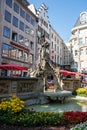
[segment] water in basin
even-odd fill
[[[54,102],[46,104],[34,105],[29,106],[29,108],[34,108],[35,111],[39,111],[52,112],[57,112],[72,111],[87,111],[87,102],[86,104],[87,100],[87,99],[84,99],[80,97],[71,97],[67,98],[64,102],[65,103]]]

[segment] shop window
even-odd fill
[[[9,57],[15,59],[16,59],[17,51],[18,50],[14,47],[10,47],[9,52]]]
[[[2,55],[6,57],[8,57],[9,53],[8,49],[9,51],[9,45],[5,43],[3,43],[2,51]]]
[[[22,50],[18,50],[18,53],[17,58],[22,61],[23,61],[23,51]]]
[[[24,61],[27,62],[28,62],[28,53],[24,52]]]

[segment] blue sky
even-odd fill
[[[67,42],[71,34],[71,30],[73,27],[81,12],[86,11],[87,11],[87,0],[28,0],[30,4],[31,3],[33,3],[34,4],[36,9],[38,9],[42,3],[45,3],[48,8],[48,12],[49,20],[52,26],[61,37],[63,40]]]

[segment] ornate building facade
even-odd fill
[[[43,40],[45,40],[50,46],[50,24],[48,14],[48,8],[43,2],[39,8],[38,10],[37,8],[37,14],[38,22],[37,37],[37,51],[36,49],[37,55],[36,57],[37,61],[36,61],[37,63],[40,59],[39,55],[40,57],[40,52],[42,44],[43,44]],[[48,47],[47,52],[49,55],[49,49]]]
[[[87,12],[81,12],[79,17],[76,22],[74,27],[72,28],[71,32],[72,34],[70,38],[69,42],[71,49],[71,57],[72,57],[70,61],[71,64],[71,68],[75,69],[79,72],[82,72],[87,73]]]

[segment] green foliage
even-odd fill
[[[15,125],[19,125],[30,126],[43,126],[52,125],[57,126],[61,124],[62,124],[63,118],[63,114],[56,113],[44,112],[29,112],[29,111],[25,109],[25,111],[21,111],[21,113],[11,115],[5,114],[4,113],[1,117],[0,115],[0,121],[4,123]],[[10,119],[9,117],[10,115]]]

